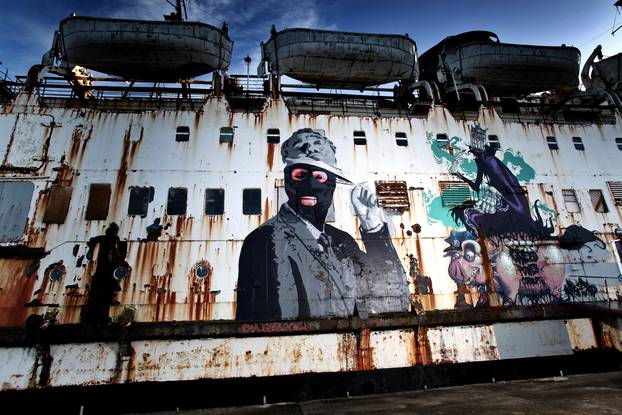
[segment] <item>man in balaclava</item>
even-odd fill
[[[375,195],[364,186],[354,186],[351,199],[361,225],[361,235],[367,252],[361,251],[352,236],[326,223],[325,219],[332,202],[337,180],[351,184],[336,166],[335,145],[320,132],[307,128],[298,130],[282,145],[281,152],[285,168],[285,186],[288,202],[282,205],[277,215],[260,226],[246,237],[240,254],[236,320],[258,320],[318,317],[343,317],[357,314],[403,311],[408,309],[409,299],[406,275],[391,241],[387,226],[381,219]]]

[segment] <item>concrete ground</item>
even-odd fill
[[[622,371],[614,372],[527,380],[462,386],[358,397],[256,406],[194,410],[182,410],[178,412],[160,412],[157,414],[211,415],[253,415],[257,414],[284,415],[294,414],[298,415],[379,414],[399,415],[404,414],[459,414],[510,414],[514,415],[553,414],[622,414]]]

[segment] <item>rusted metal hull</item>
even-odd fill
[[[217,70],[226,70],[230,62],[233,44],[226,34],[214,27],[203,23],[187,22],[163,22],[81,17],[70,17],[59,23],[67,60],[70,66],[79,65],[96,71],[118,76],[131,80],[175,80],[191,78]]]
[[[415,82],[418,76],[418,68],[415,42],[406,36],[396,35],[382,35],[301,29],[287,29],[273,35],[269,41],[262,46],[263,60],[267,62],[272,72],[289,76],[297,80],[325,88],[333,87],[340,88],[357,89],[401,80]]]
[[[2,199],[3,239],[0,248],[0,385],[6,390],[135,383],[353,372],[573,355],[575,351],[596,348],[622,349],[619,318],[599,319],[566,303],[615,300],[622,287],[614,244],[622,216],[611,182],[620,182],[619,153],[613,138],[622,136],[620,113],[614,113],[611,123],[540,123],[507,121],[492,108],[481,108],[474,116],[478,124],[497,136],[502,148],[492,160],[508,180],[515,179],[533,211],[521,219],[531,226],[540,218],[547,237],[503,231],[475,236],[454,220],[449,207],[442,205],[463,194],[465,179],[476,180],[476,155],[467,155],[471,122],[453,116],[445,107],[433,106],[425,117],[375,117],[292,114],[283,99],[267,99],[264,111],[256,114],[231,112],[224,98],[213,96],[182,109],[137,110],[130,101],[107,102],[105,111],[68,100],[48,100],[35,94],[21,93],[0,112],[0,143],[4,153],[0,183],[31,183],[33,192],[18,192]],[[393,248],[398,261],[390,266],[408,287],[409,309],[392,314],[381,312],[383,304],[395,304],[383,289],[382,279],[366,280],[371,307],[337,320],[330,310],[319,312],[313,320],[292,317],[288,320],[235,322],[239,302],[238,281],[242,248],[248,235],[275,218],[287,197],[280,151],[286,137],[301,129],[321,130],[333,140],[342,175],[353,183],[369,182],[376,190],[386,232],[382,243]],[[325,221],[363,247],[365,243],[361,218],[352,214],[351,184],[337,183],[332,198],[334,215]],[[485,214],[498,205],[498,196],[468,188],[466,194],[487,202],[469,206]],[[245,213],[244,189],[260,190],[258,213]],[[180,207],[169,189],[186,188],[185,214],[169,211]],[[116,320],[117,324],[82,324],[91,312]],[[581,137],[585,148],[579,151],[570,137]],[[223,194],[222,209],[214,207],[215,194]],[[548,137],[557,137],[558,149],[550,149]],[[557,282],[558,293],[544,286],[543,282]],[[268,142],[268,129],[273,140],[278,128],[280,143]],[[16,214],[13,205],[28,211],[26,216]],[[206,189],[224,189],[207,197]],[[569,229],[584,235],[571,239]],[[406,138],[408,146],[395,143]]]

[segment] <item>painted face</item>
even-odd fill
[[[305,164],[300,164],[289,167],[285,170],[285,189],[288,196],[288,203],[292,209],[316,225],[324,222],[326,215],[331,204],[336,183],[336,176],[332,173],[317,167]]]
[[[485,284],[485,275],[483,271],[482,259],[480,252],[480,247],[478,243],[474,241],[465,241],[462,245],[462,251],[457,250],[451,251],[451,258],[448,271],[451,278],[458,283],[467,284]]]

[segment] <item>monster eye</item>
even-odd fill
[[[464,258],[469,262],[473,262],[475,259],[475,254],[471,251],[466,251],[464,254]]]
[[[314,179],[319,182],[321,183],[325,183],[328,179],[328,176],[326,172],[320,171],[313,171],[312,174]]]
[[[291,173],[291,178],[295,181],[301,181],[305,179],[308,173],[307,169],[301,168],[294,168]]]

